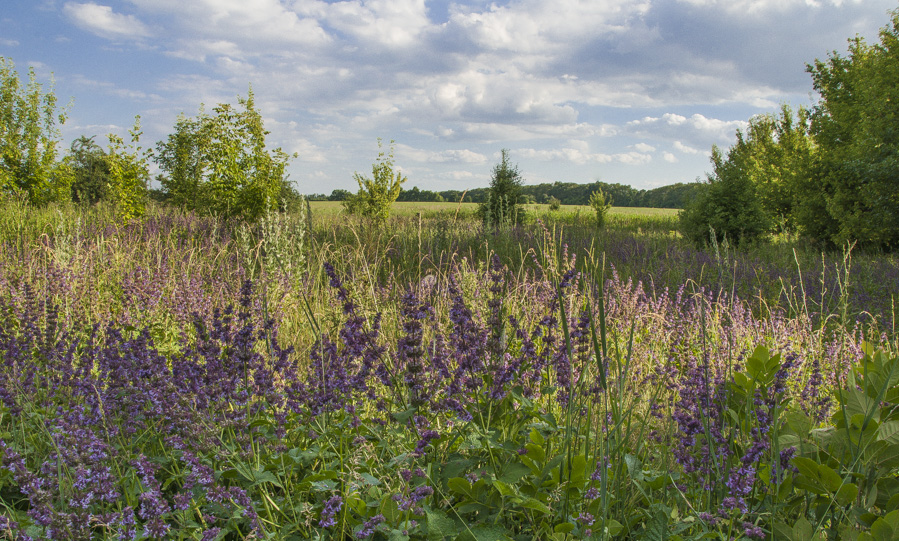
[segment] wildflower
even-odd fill
[[[337,524],[336,520],[334,520],[334,516],[339,512],[343,503],[341,495],[335,495],[325,502],[320,518],[319,527],[326,528],[333,526]]]

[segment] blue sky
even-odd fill
[[[368,173],[377,154],[377,137],[396,141],[396,162],[408,177],[407,187],[438,190],[485,187],[502,148],[508,148],[528,184],[557,181],[586,183],[597,179],[648,188],[705,177],[711,145],[727,146],[750,115],[774,111],[782,104],[812,105],[815,98],[805,64],[834,51],[845,52],[848,38],[858,35],[876,43],[878,30],[889,22],[888,10],[899,7],[896,0],[515,0],[493,2],[410,0],[3,0],[0,15],[0,55],[11,58],[24,79],[30,65],[45,83],[52,72],[61,103],[73,99],[69,120],[62,128],[65,144],[81,135],[125,134],[138,113],[142,118],[144,146],[152,147],[170,132],[178,114],[196,115],[201,104],[233,103],[252,86],[273,145],[298,154],[288,170],[301,193],[328,193],[335,188],[356,189],[353,172]]]

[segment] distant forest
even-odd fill
[[[560,182],[521,186],[520,190],[523,203],[548,203],[554,198],[566,205],[587,205],[590,195],[600,188],[607,197],[611,196],[613,205],[623,207],[683,208],[685,204],[695,198],[703,187],[702,182],[678,183],[649,190],[636,189],[630,186],[617,183],[607,183],[598,181],[588,184],[581,184],[570,182]],[[464,193],[464,201],[478,203],[485,202],[489,188],[477,188],[466,191],[450,190],[437,192],[413,187],[408,190],[402,190],[396,201],[425,202],[459,202]],[[349,190],[335,189],[330,195],[320,194],[311,194],[306,197],[310,200],[342,201],[352,194]]]

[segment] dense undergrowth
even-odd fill
[[[141,221],[120,227],[104,209],[36,211],[10,204],[0,215],[0,535],[13,539],[813,539],[891,539],[899,525],[899,441],[899,371],[892,320],[896,261],[882,256],[828,255],[782,246],[696,251],[680,243],[666,220],[613,219],[603,231],[564,217],[505,230],[484,230],[463,215],[399,217],[384,231],[336,218],[268,215],[256,228],[157,208]]]

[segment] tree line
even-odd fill
[[[834,248],[854,244],[866,249],[891,251],[899,248],[899,10],[892,11],[890,24],[879,31],[879,43],[869,45],[860,36],[849,40],[848,54],[831,53],[826,60],[817,60],[806,67],[820,100],[810,108],[782,106],[779,112],[753,117],[745,130],[738,131],[736,144],[725,151],[715,147],[711,159],[713,169],[698,196],[680,215],[683,234],[698,243],[727,238],[736,243],[760,241],[782,232],[793,233],[824,247]]]
[[[703,184],[697,182],[687,183],[678,183],[648,190],[635,188],[624,184],[597,181],[590,183],[558,182],[519,186],[519,204],[550,204],[554,199],[564,205],[589,205],[591,195],[600,190],[618,207],[644,207],[681,209],[703,189]],[[459,202],[486,203],[492,187],[481,187],[468,190],[450,190],[440,191],[422,190],[416,187],[401,190],[396,200],[415,202]],[[353,195],[349,190],[337,189],[328,194],[312,194],[305,196],[310,200],[329,201],[342,201]]]

